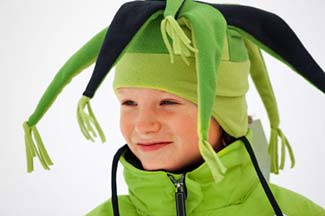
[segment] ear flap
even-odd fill
[[[227,21],[229,27],[235,29],[239,32],[246,38],[256,44],[260,48],[287,65],[293,70],[302,76],[318,89],[325,93],[325,73],[315,61],[303,45],[292,29],[288,25],[285,21],[278,16],[272,13],[252,7],[236,5],[224,5],[210,4],[214,7],[221,11]]]

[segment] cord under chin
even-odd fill
[[[119,160],[122,155],[128,148],[127,144],[126,144],[120,148],[115,154],[113,159],[111,173],[111,185],[112,203],[113,215],[115,216],[119,216],[118,200],[117,191],[116,178],[118,163]]]

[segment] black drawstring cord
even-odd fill
[[[128,147],[126,143],[125,145],[120,148],[116,153],[114,156],[112,164],[111,175],[111,185],[112,203],[113,215],[115,216],[119,216],[118,202],[117,191],[116,178],[118,163],[119,159]]]
[[[244,135],[244,137],[237,138],[241,140],[244,142],[246,149],[250,156],[252,162],[254,166],[256,172],[261,183],[269,201],[271,204],[275,213],[276,213],[276,216],[284,216],[281,210],[272,193],[269,187],[267,182],[264,177],[260,169],[256,158],[253,150],[247,138]]]

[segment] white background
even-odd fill
[[[35,159],[35,171],[28,175],[25,170],[25,152],[22,123],[33,111],[39,99],[58,70],[73,53],[95,34],[109,24],[117,10],[124,1],[114,1],[105,0],[88,1],[72,0],[66,1],[32,0],[26,1],[10,0],[1,0],[0,5],[0,63],[1,68],[0,91],[1,101],[0,148],[0,215],[8,216],[25,215],[83,215],[110,196],[110,167],[113,154],[124,142],[119,132],[118,119],[118,104],[112,92],[111,81],[112,76],[108,76],[92,101],[92,105],[107,137],[107,144],[91,143],[85,140],[78,128],[75,111],[77,103],[92,73],[93,65],[77,77],[65,89],[38,125],[39,130],[49,153],[55,164],[51,171],[44,171]],[[292,169],[287,168],[279,176],[271,176],[273,182],[303,194],[325,208],[325,178],[323,165],[325,161],[325,142],[323,136],[325,129],[324,116],[325,104],[324,95],[295,73],[278,61],[266,55],[266,60],[277,99],[281,118],[281,127],[291,143],[297,159],[296,167]],[[218,3],[237,3],[255,6],[278,14],[293,28],[306,47],[324,70],[325,66],[325,41],[324,18],[325,4],[323,0],[273,1],[240,1],[218,1]],[[265,111],[253,85],[251,85],[251,90],[248,95],[249,111],[255,118],[260,118],[268,134],[268,122]],[[126,193],[126,188],[120,174],[118,179],[119,193]]]

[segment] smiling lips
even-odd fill
[[[137,143],[137,145],[140,149],[141,150],[146,152],[147,151],[154,151],[164,147],[172,143],[173,142],[157,142],[153,143],[151,142],[149,143]]]

